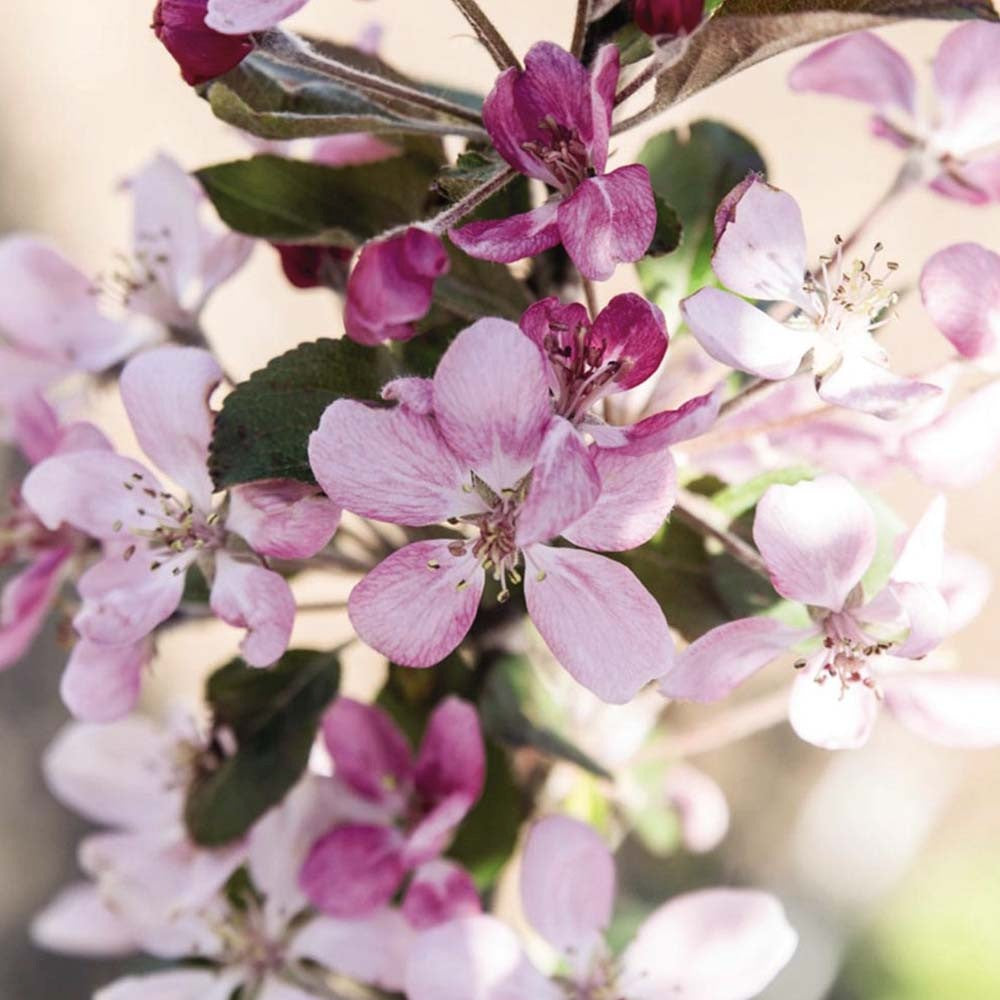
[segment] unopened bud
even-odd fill
[[[184,79],[190,85],[200,84],[218,77],[238,65],[253,49],[253,43],[249,35],[224,35],[205,25],[208,0],[159,0],[154,11],[152,28],[157,37],[179,65]]]
[[[633,17],[639,28],[647,34],[653,36],[675,36],[692,32],[703,20],[704,4],[703,0],[633,0]]]

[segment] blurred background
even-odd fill
[[[779,1000],[997,1000],[1000,987],[1000,753],[967,753],[931,748],[886,721],[863,751],[830,756],[802,744],[783,726],[696,761],[720,781],[731,801],[733,830],[720,848],[704,858],[658,861],[638,851],[623,851],[623,881],[659,899],[676,890],[733,881],[770,887],[785,899],[803,940],[796,959],[765,997]],[[0,230],[44,231],[84,271],[98,275],[128,243],[129,207],[119,183],[158,150],[168,151],[190,168],[247,154],[247,142],[218,122],[186,86],[150,31],[152,0],[37,1],[5,5],[0,51]],[[82,828],[43,790],[39,754],[65,718],[56,690],[64,653],[51,629],[28,660],[0,678],[0,1000],[83,1000],[115,970],[35,952],[25,931],[32,915],[74,872],[73,849]],[[751,135],[769,162],[771,179],[800,199],[816,255],[854,225],[895,176],[897,152],[868,138],[865,110],[847,102],[791,94],[784,79],[801,51],[772,60],[689,101],[658,121],[617,141],[619,162],[626,162],[651,133],[703,117],[718,119]],[[407,73],[487,91],[493,67],[447,0],[315,0],[294,24],[349,42],[374,20],[385,26],[382,53]],[[340,333],[338,305],[328,292],[295,292],[280,277],[276,254],[261,246],[247,269],[212,300],[204,325],[231,370],[241,377],[300,340]],[[974,239],[1000,250],[1000,206],[968,207],[918,190],[892,206],[871,232],[901,264],[900,283],[912,285],[925,258],[948,243]],[[952,499],[948,540],[1000,569],[999,474]],[[540,37],[568,43],[573,0],[483,0],[518,53]],[[948,354],[911,294],[886,342],[899,370],[919,373]],[[236,632],[214,625],[206,635],[170,635],[160,654],[193,691],[204,673],[206,641],[214,644],[220,664],[236,649]],[[1000,596],[995,595],[978,621],[952,644],[965,670],[998,670]],[[882,33],[924,72],[948,24],[894,26]],[[888,497],[907,520],[923,510],[930,493],[903,475],[889,483]],[[309,620],[300,632],[331,646],[343,622]],[[101,399],[97,420],[126,442],[116,401]],[[695,722],[715,709],[685,716]]]

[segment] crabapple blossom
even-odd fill
[[[793,197],[753,177],[736,189],[720,209],[719,233],[712,259],[713,270],[731,291],[705,287],[682,302],[682,313],[693,335],[714,359],[764,379],[781,380],[796,374],[807,355],[819,395],[826,402],[889,418],[939,391],[937,387],[890,373],[886,354],[872,335],[885,312],[893,307],[897,295],[886,288],[885,277],[872,274],[880,243],[870,258],[845,265],[840,247],[832,260],[823,260],[821,281],[807,276],[806,239],[800,210]],[[781,323],[740,296],[788,303],[796,310],[790,319]],[[896,265],[888,263],[886,277]]]
[[[296,605],[287,582],[275,572],[238,556],[231,548],[231,532],[239,532],[259,556],[286,558],[310,556],[325,545],[338,524],[339,512],[304,484],[272,481],[234,489],[229,507],[216,505],[206,462],[214,418],[207,401],[221,378],[221,370],[207,351],[171,346],[151,350],[130,361],[121,375],[122,399],[141,447],[186,493],[186,497],[167,490],[147,466],[108,450],[81,450],[52,456],[36,466],[24,481],[24,501],[50,531],[67,524],[104,543],[104,557],[84,573],[77,585],[84,604],[73,622],[84,641],[74,650],[66,685],[82,694],[87,687],[81,675],[88,674],[96,692],[105,685],[119,693],[113,704],[115,715],[128,710],[138,694],[139,674],[149,652],[147,636],[176,610],[182,598],[187,570],[197,562],[212,578],[211,607],[222,620],[248,631],[240,647],[247,662],[262,666],[274,662],[286,649]],[[71,706],[86,717],[109,710],[101,697]]]
[[[387,714],[379,708],[340,697],[323,720],[323,737],[335,766],[335,775],[355,796],[371,806],[368,822],[339,823],[314,842],[301,872],[301,887],[318,910],[336,917],[362,917],[389,902],[407,873],[437,859],[447,846],[461,821],[482,793],[486,759],[476,710],[455,697],[447,699],[432,712],[418,755],[414,761],[408,743]],[[407,905],[420,924],[453,899],[459,902],[475,893],[461,873],[424,871],[421,888],[409,892]]]
[[[703,0],[632,0],[633,18],[641,30],[650,36],[675,36],[682,33],[691,33],[701,23],[705,6]]]
[[[649,473],[632,494],[615,478],[613,448],[595,457],[566,419],[553,415],[543,357],[515,325],[502,320],[484,318],[461,333],[445,352],[432,381],[411,379],[389,384],[388,395],[404,401],[394,409],[375,409],[357,401],[339,400],[327,409],[309,444],[310,463],[320,484],[334,503],[360,515],[405,525],[428,525],[451,520],[451,536],[415,542],[390,555],[354,588],[349,600],[349,616],[360,637],[401,665],[427,667],[439,662],[461,642],[474,620],[489,570],[500,586],[502,601],[523,577],[529,615],[560,663],[580,682],[608,701],[627,701],[645,683],[665,672],[672,658],[672,642],[661,609],[626,567],[588,551],[543,544],[560,534],[573,543],[613,551],[640,544],[657,530],[673,499],[672,468],[649,462]],[[601,492],[605,475],[612,487]]]
[[[550,980],[528,960],[512,930],[493,916],[478,916],[455,920],[422,933],[414,941],[406,974],[407,1000],[510,1000],[523,997],[538,1000],[610,996],[627,1000],[659,1000],[667,996],[685,1000],[746,1000],[759,994],[790,960],[798,941],[777,900],[761,891],[711,889],[679,896],[650,914],[620,958],[613,958],[603,940],[613,912],[616,876],[612,855],[594,829],[567,817],[551,816],[536,822],[526,841],[521,868],[521,901],[526,918],[559,955],[562,972]]]
[[[813,626],[799,629],[767,617],[739,619],[711,630],[681,653],[672,672],[663,678],[660,689],[667,697],[704,701],[721,699],[763,666],[804,642],[820,640],[818,649],[795,662],[801,672],[793,688],[789,709],[791,724],[801,738],[829,749],[854,748],[867,742],[881,701],[905,723],[924,711],[922,733],[935,739],[935,722],[942,742],[957,743],[967,717],[967,745],[990,745],[1000,738],[992,708],[1000,690],[993,680],[920,672],[909,664],[924,657],[971,616],[986,595],[980,579],[965,571],[965,584],[947,596],[944,586],[944,500],[939,497],[907,537],[884,588],[866,600],[862,580],[875,555],[877,530],[872,508],[844,477],[828,475],[809,482],[771,487],[758,505],[753,534],[777,593],[808,606]],[[942,701],[933,701],[936,687],[942,690]]]
[[[972,21],[953,30],[942,42],[932,65],[935,106],[931,115],[917,111],[917,87],[913,72],[902,55],[871,32],[858,32],[822,46],[794,67],[788,79],[793,90],[830,94],[865,103],[877,110],[871,126],[872,134],[887,140],[908,153],[909,162],[937,193],[967,202],[982,203],[1000,198],[1000,154],[995,149],[1000,133],[1000,25]]]
[[[502,73],[483,106],[483,121],[498,152],[513,168],[554,188],[556,193],[537,209],[503,220],[472,222],[449,233],[454,243],[472,256],[505,263],[536,255],[561,242],[584,278],[603,281],[611,277],[618,263],[637,261],[648,251],[656,226],[656,209],[647,168],[637,163],[606,173],[612,109],[619,73],[619,52],[613,44],[601,47],[589,69],[554,43],[539,42],[526,54],[524,71],[513,67]]]

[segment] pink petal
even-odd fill
[[[343,976],[392,991],[403,990],[406,962],[413,940],[413,931],[404,916],[397,910],[385,907],[364,918],[341,920],[324,917],[313,918],[293,936],[288,946],[289,956],[310,960]]]
[[[466,792],[455,792],[438,801],[433,807],[412,829],[408,835],[403,853],[403,861],[407,868],[416,867],[436,858],[448,847],[454,837],[455,832],[468,813],[473,804],[473,800]]]
[[[449,922],[421,933],[411,955],[406,974],[406,995],[409,1000],[561,1000],[565,993],[540,973],[527,959],[516,936],[509,928],[494,917],[482,915]]]
[[[474,706],[453,696],[444,700],[430,716],[415,765],[414,781],[423,801],[431,806],[459,792],[473,802],[481,796],[485,775],[485,753],[479,720]]]
[[[475,619],[485,582],[485,574],[471,555],[455,557],[449,550],[449,542],[444,539],[411,543],[394,553],[372,570],[353,590],[349,599],[349,617],[360,638],[393,661],[407,666],[426,667],[438,663],[457,647]]]
[[[963,748],[986,748],[1000,745],[1000,682],[992,677],[944,672],[909,672],[888,675],[881,678],[886,708],[900,723],[920,736],[940,745]]]
[[[312,989],[307,990],[291,984],[282,978],[278,978],[278,974],[270,971],[262,980],[255,995],[255,1000],[316,1000],[316,994]]]
[[[407,525],[425,525],[440,522],[450,517],[484,510],[478,495],[464,493],[462,486],[469,481],[469,467],[452,453],[433,419],[402,405],[387,411],[347,399],[335,401],[325,412],[319,426],[309,438],[309,462],[321,487],[334,504],[365,517]]]
[[[949,633],[953,634],[972,622],[982,611],[993,588],[993,578],[989,567],[978,559],[962,552],[946,548],[939,590],[949,608]]]
[[[712,263],[716,275],[729,289],[748,298],[791,302],[808,307],[808,300],[802,289],[808,265],[805,233],[800,208],[792,196],[755,178],[751,184],[742,186],[743,193],[729,211],[729,220],[716,242]]]
[[[241,983],[241,977],[232,971],[220,974],[213,971],[191,970],[178,970],[120,979],[95,993],[94,1000],[229,1000],[234,988]]]
[[[942,123],[936,138],[949,152],[959,157],[1000,140],[1000,27],[993,24],[971,22],[950,32],[941,45],[934,61],[934,82]]]
[[[563,536],[578,546],[601,551],[622,551],[637,547],[650,539],[662,526],[676,498],[676,469],[669,451],[662,449],[647,454],[640,443],[638,456],[633,445],[617,448],[591,448],[591,456],[600,480],[600,494],[595,504],[577,520],[562,531]]]
[[[777,485],[768,489],[757,508],[754,526],[754,539],[765,561],[775,589],[785,598],[839,612],[870,565],[875,553],[877,534],[872,508],[844,477],[827,475],[791,486]]]
[[[855,355],[846,355],[832,371],[817,377],[817,392],[824,401],[886,419],[894,419],[906,411],[940,394],[941,390],[938,386],[897,375],[871,359]]]
[[[122,372],[120,386],[123,401],[139,443],[152,462],[187,491],[198,509],[209,511],[214,489],[207,468],[208,451],[214,428],[214,416],[208,405],[209,397],[222,378],[221,367],[207,351],[195,348],[166,346],[145,352],[130,361]]]
[[[939,494],[931,503],[921,517],[901,541],[896,561],[890,574],[891,581],[914,583],[937,587],[941,581],[944,564],[944,537],[947,508],[946,498]]]
[[[730,813],[727,801],[721,787],[705,773],[681,762],[673,766],[668,773],[664,787],[666,798],[678,815],[683,843],[686,849],[695,853],[706,853],[714,850],[724,838],[729,829]]]
[[[1000,200],[1000,152],[985,153],[974,155],[960,166],[951,168],[965,195],[964,200],[977,204]],[[942,193],[956,195],[949,191],[939,191]],[[931,185],[937,191],[937,181]],[[942,173],[941,177],[949,176]]]
[[[591,164],[598,174],[602,174],[606,167],[614,102],[620,71],[620,53],[616,44],[605,44],[597,51],[590,69],[591,133],[585,137],[589,147]]]
[[[399,156],[401,151],[398,146],[393,145],[376,136],[365,133],[348,133],[324,137],[316,140],[312,148],[311,155],[312,162],[332,166],[351,166],[364,165]],[[371,54],[377,54],[377,46],[370,48]],[[374,24],[369,26],[379,30],[381,26]],[[358,49],[366,50],[358,43]]]
[[[512,216],[506,219],[477,221],[449,231],[448,236],[454,244],[472,257],[503,263],[512,263],[522,259],[536,256],[558,244],[561,238],[558,220],[560,201],[555,197],[540,206],[528,212]]]
[[[402,377],[393,380],[386,384],[381,391],[382,398],[388,401],[398,402],[401,406],[405,406],[416,414],[423,416],[433,414],[433,381],[427,378],[411,377]]]
[[[920,287],[923,303],[935,325],[964,358],[987,358],[996,353],[1000,336],[1000,255],[976,243],[961,243],[946,248],[933,255],[926,263],[921,274]]]
[[[212,80],[238,65],[253,49],[253,40],[247,36],[229,36],[223,35],[206,26],[204,22],[206,6],[198,0],[159,0],[154,10],[153,29],[156,36],[179,65],[184,80],[192,86]]]
[[[516,537],[518,546],[551,540],[579,518],[592,511],[602,494],[602,481],[591,454],[578,433],[568,421],[558,416],[552,418],[535,461],[527,497],[518,514]]]
[[[237,35],[263,31],[273,27],[305,6],[309,0],[208,0],[205,24],[212,29],[224,34]]]
[[[351,825],[343,825],[335,828],[315,843],[301,871],[300,884],[311,903],[322,912],[332,917],[363,918],[390,901],[404,875],[400,835],[390,827]]]
[[[665,448],[671,445],[696,438],[707,432],[716,422],[725,391],[725,383],[720,383],[713,391],[689,400],[676,409],[663,411],[654,414],[625,429],[631,453],[635,455],[644,454]]]
[[[95,886],[82,881],[66,888],[39,913],[34,918],[30,927],[31,941],[38,947],[63,954],[98,957],[114,957],[127,955],[137,949],[137,945],[127,925],[104,904]]]
[[[146,639],[118,646],[102,645],[82,637],[76,643],[66,665],[60,684],[60,695],[64,704],[74,717],[86,722],[106,724],[123,718],[134,709],[139,700],[143,672],[152,658],[151,643]]]
[[[553,815],[540,820],[532,828],[527,838],[521,863],[520,884],[522,904],[525,916],[537,931],[578,969],[586,969],[596,948],[600,947],[611,919],[616,890],[615,865],[609,848],[592,827],[565,816]]]
[[[241,656],[252,666],[267,666],[278,660],[287,649],[296,613],[295,599],[286,580],[277,573],[258,565],[242,562],[224,552],[216,557],[216,570],[210,598],[211,608],[218,617],[234,627],[247,629],[247,634],[240,644]]]
[[[642,297],[631,292],[614,296],[597,316],[591,330],[591,338],[604,345],[604,364],[615,359],[623,363],[623,369],[615,379],[617,389],[626,390],[640,384],[653,375],[660,365],[667,350],[668,340],[665,320],[659,308]]]
[[[809,635],[808,631],[789,627],[772,618],[759,617],[742,619],[724,624],[703,635],[679,654],[673,669],[662,678],[658,688],[668,698],[705,702],[717,701],[725,697],[755,673]]]
[[[372,345],[388,340],[408,340],[417,333],[414,323],[426,315],[431,305],[436,280],[451,268],[448,255],[440,236],[411,225],[402,235],[365,244],[348,281],[344,320],[346,334],[357,342]]]
[[[837,680],[829,677],[822,683],[815,682],[820,661],[818,657],[813,657],[808,666],[795,678],[789,703],[789,723],[800,738],[816,746],[830,750],[855,749],[867,744],[878,715],[879,704],[876,694],[861,684],[853,683],[843,689]]]
[[[18,448],[30,464],[34,465],[55,453],[63,436],[63,430],[60,425],[58,414],[39,391],[28,391],[16,399],[10,407],[11,436]]]
[[[904,641],[893,649],[893,653],[896,657],[919,659],[937,647],[949,635],[950,611],[946,602],[937,589],[922,584],[900,583],[892,582],[889,589],[901,608],[904,623],[908,626],[908,632]]]
[[[68,549],[57,548],[42,552],[35,561],[17,575],[8,579],[0,591],[0,670],[12,665],[23,656],[44,624],[60,590],[64,575],[63,568],[71,553]]]
[[[807,333],[784,326],[739,297],[708,286],[682,302],[681,309],[684,319],[695,338],[710,356],[731,367],[768,379],[785,379],[796,373],[805,354],[812,345]]]
[[[438,858],[417,868],[402,903],[402,913],[413,928],[423,930],[454,920],[479,914],[482,910],[482,905],[472,878],[459,864]]]
[[[902,443],[902,455],[907,465],[924,482],[941,489],[963,489],[976,485],[992,472],[1000,458],[1000,381],[994,381],[977,390],[929,424],[906,435]]]
[[[586,551],[535,545],[526,551],[525,594],[530,617],[558,661],[578,681],[604,701],[617,704],[628,702],[646,683],[670,670],[673,660],[673,643],[661,608],[630,570],[621,564]]]
[[[560,236],[567,252],[583,276],[592,280],[603,281],[612,277],[618,264],[638,261],[648,252],[656,227],[656,208],[647,167],[640,164],[631,164],[608,174],[587,178],[558,209],[558,224]]]
[[[795,66],[788,77],[792,90],[825,93],[863,102],[885,112],[896,108],[911,114],[915,112],[916,82],[910,66],[898,52],[871,32],[857,32],[818,48]]]
[[[239,486],[229,492],[230,505],[226,519],[226,528],[242,536],[258,554],[277,559],[308,559],[326,546],[339,525],[341,510],[307,484],[287,479],[274,479]]]
[[[678,896],[654,912],[643,924],[622,958],[623,970],[618,989],[631,1000],[662,1000],[667,996],[685,1000],[749,1000],[760,993],[788,963],[797,946],[797,935],[788,923],[779,901],[767,894],[750,890],[710,889]]]
[[[341,696],[327,712],[322,723],[323,740],[334,762],[337,777],[363,798],[376,802],[393,801],[399,796],[406,796],[412,783],[413,762],[409,744],[387,713],[377,706],[364,704]]]
[[[533,464],[551,419],[551,408],[543,359],[533,344],[525,338],[515,324],[499,319],[482,319],[462,332],[445,351],[434,376],[434,407],[438,425],[451,448],[496,491],[514,486]]]

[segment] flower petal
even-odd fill
[[[901,541],[896,561],[889,576],[892,581],[922,584],[932,587],[939,587],[943,575],[945,546],[944,537],[947,508],[947,498],[939,494],[931,503],[917,522]]]
[[[136,951],[138,947],[128,926],[107,907],[93,884],[81,881],[66,888],[40,912],[33,919],[30,928],[31,942],[41,948],[64,954],[93,957],[118,957]]]
[[[725,383],[720,384],[710,392],[689,400],[676,409],[654,413],[628,428],[624,428],[632,455],[644,454],[701,436],[716,422],[725,391]]]
[[[993,677],[945,672],[910,672],[884,675],[881,679],[886,708],[902,725],[924,738],[944,746],[964,748],[986,748],[1000,745],[1000,681]]]
[[[644,922],[633,942],[625,952],[619,990],[631,1000],[658,1000],[671,995],[683,1000],[748,1000],[761,992],[788,963],[797,945],[797,935],[788,923],[779,901],[767,894],[750,890],[710,889],[679,896],[658,909]]]
[[[792,486],[776,485],[768,489],[757,508],[753,532],[755,541],[765,561],[775,589],[786,598],[839,612],[873,560],[877,538],[875,517],[870,506],[848,480],[839,476],[822,476],[813,481],[803,481]]]
[[[730,812],[725,795],[719,785],[705,773],[683,762],[670,767],[664,786],[664,792],[668,801],[678,815],[684,847],[694,853],[706,853],[715,849],[728,832],[730,821]]]
[[[896,50],[871,32],[856,32],[817,49],[794,67],[789,76],[789,85],[793,90],[830,94],[866,103],[883,112],[898,109],[911,114],[915,112],[916,81],[909,64]]]
[[[920,290],[923,303],[935,325],[963,357],[975,359],[987,358],[997,353],[1000,339],[1000,255],[976,243],[959,243],[946,248],[933,255],[924,266],[920,280]]]
[[[441,858],[427,862],[418,868],[408,888],[401,907],[403,914],[411,926],[418,930],[425,930],[449,921],[479,914],[483,909],[475,884],[467,871],[456,863]]]
[[[61,588],[64,565],[72,553],[69,549],[58,548],[44,551],[28,567],[7,581],[0,591],[0,669],[10,666],[21,658],[43,626]]]
[[[184,488],[201,511],[210,511],[213,486],[207,468],[208,451],[214,428],[214,416],[208,405],[209,397],[222,378],[221,368],[209,352],[196,348],[165,346],[145,352],[130,361],[122,372],[120,386],[123,401],[140,445],[156,466]]]
[[[438,801],[408,834],[402,858],[407,868],[416,867],[436,858],[449,846],[458,827],[470,810],[473,801],[466,792],[455,792]]]
[[[103,645],[81,637],[76,643],[67,663],[60,682],[60,695],[64,704],[74,717],[84,722],[107,724],[123,718],[134,709],[140,697],[142,674],[152,657],[151,640],[145,639],[118,646]]]
[[[476,495],[464,493],[462,488],[469,478],[469,467],[453,454],[433,419],[403,405],[387,411],[346,399],[337,401],[327,408],[317,429],[309,438],[309,459],[316,478],[334,504],[365,517],[407,525],[429,525],[451,517],[484,510]]]
[[[533,467],[528,495],[518,514],[516,537],[518,546],[551,540],[595,506],[602,494],[602,481],[590,452],[577,432],[569,422],[558,416],[552,418]]]
[[[549,943],[570,960],[572,967],[586,969],[596,948],[600,947],[611,919],[616,890],[615,865],[609,848],[592,827],[565,816],[553,815],[540,820],[530,829],[521,862],[520,883],[522,905],[526,918]]]
[[[669,698],[705,702],[717,701],[725,697],[752,675],[809,635],[809,631],[792,628],[772,618],[758,617],[737,620],[717,627],[699,638],[678,655],[674,667],[660,680],[660,692]]]
[[[937,141],[950,153],[958,157],[1000,141],[1000,27],[993,24],[970,23],[953,30],[943,41],[934,60],[934,83],[942,121],[936,136]]]
[[[224,34],[238,35],[264,31],[276,25],[305,6],[309,0],[208,0],[205,24],[214,30]]]
[[[472,257],[502,263],[512,263],[519,260],[536,256],[558,244],[561,238],[558,220],[560,200],[554,197],[531,211],[511,216],[505,219],[476,221],[450,230],[448,236],[454,244]]]
[[[811,344],[809,336],[804,332],[788,328],[737,296],[708,286],[683,301],[681,307],[683,317],[694,337],[709,355],[722,363],[765,379],[785,379],[795,374]]]
[[[402,841],[400,835],[390,827],[357,825],[342,825],[333,829],[314,844],[302,868],[300,879],[301,887],[312,904],[323,913],[333,917],[360,918],[367,916],[389,902],[399,885],[405,871],[401,853]]]
[[[655,234],[657,212],[648,171],[642,164],[631,164],[608,174],[587,178],[558,209],[558,224],[560,237],[569,255],[583,276],[591,280],[604,281],[612,277],[618,264],[639,261],[647,252]]]
[[[630,570],[621,564],[586,551],[535,545],[526,551],[525,596],[530,617],[558,661],[578,681],[604,701],[621,705],[631,699],[644,684],[668,671],[673,663],[673,643],[661,608]]]
[[[821,399],[829,403],[891,420],[931,398],[940,394],[941,390],[938,386],[894,374],[885,367],[870,359],[855,355],[845,355],[837,366],[830,371],[817,377],[817,391]]]
[[[834,678],[817,673],[821,662],[821,654],[812,658],[808,666],[795,678],[789,702],[789,723],[800,738],[816,746],[830,750],[856,749],[867,744],[878,715],[879,703],[875,692],[858,683],[853,683],[844,688]],[[827,677],[822,683],[817,683],[816,676]]]
[[[533,464],[551,419],[551,408],[543,359],[534,346],[511,321],[483,318],[459,334],[442,356],[434,376],[434,408],[439,427],[451,448],[496,491],[514,486]]]
[[[216,556],[216,571],[210,597],[211,608],[218,617],[234,627],[247,629],[247,633],[240,645],[241,654],[248,664],[260,667],[267,666],[278,660],[287,649],[296,613],[296,603],[288,583],[280,574],[258,565],[241,562],[224,551]]]
[[[478,716],[473,706],[452,695],[441,702],[430,716],[416,762],[414,775],[415,783],[423,801],[433,805],[454,794],[463,794],[472,803],[482,794],[486,766],[484,745]]]
[[[562,1000],[564,992],[545,977],[528,961],[516,936],[507,926],[492,916],[483,915],[463,918],[425,931],[419,937],[408,964],[406,978],[406,995],[409,1000],[543,1000]]]
[[[623,362],[623,368],[614,381],[618,390],[627,390],[646,381],[659,367],[667,350],[668,342],[665,318],[659,308],[641,296],[631,293],[615,295],[594,320],[590,337],[604,345],[603,363],[615,360]]]
[[[242,536],[259,555],[280,559],[295,559],[310,558],[326,546],[339,525],[341,510],[308,484],[286,479],[273,479],[239,486],[229,491],[230,504],[225,526]]]
[[[191,970],[178,970],[120,979],[95,993],[93,1000],[228,1000],[236,986],[240,984],[242,978],[232,971],[221,974],[213,971]]]
[[[349,599],[349,617],[360,638],[394,662],[413,667],[428,667],[439,662],[455,649],[465,636],[475,618],[485,582],[485,573],[471,555],[457,557],[450,552],[448,540],[430,540],[410,544],[392,554],[367,575],[353,590]]]

